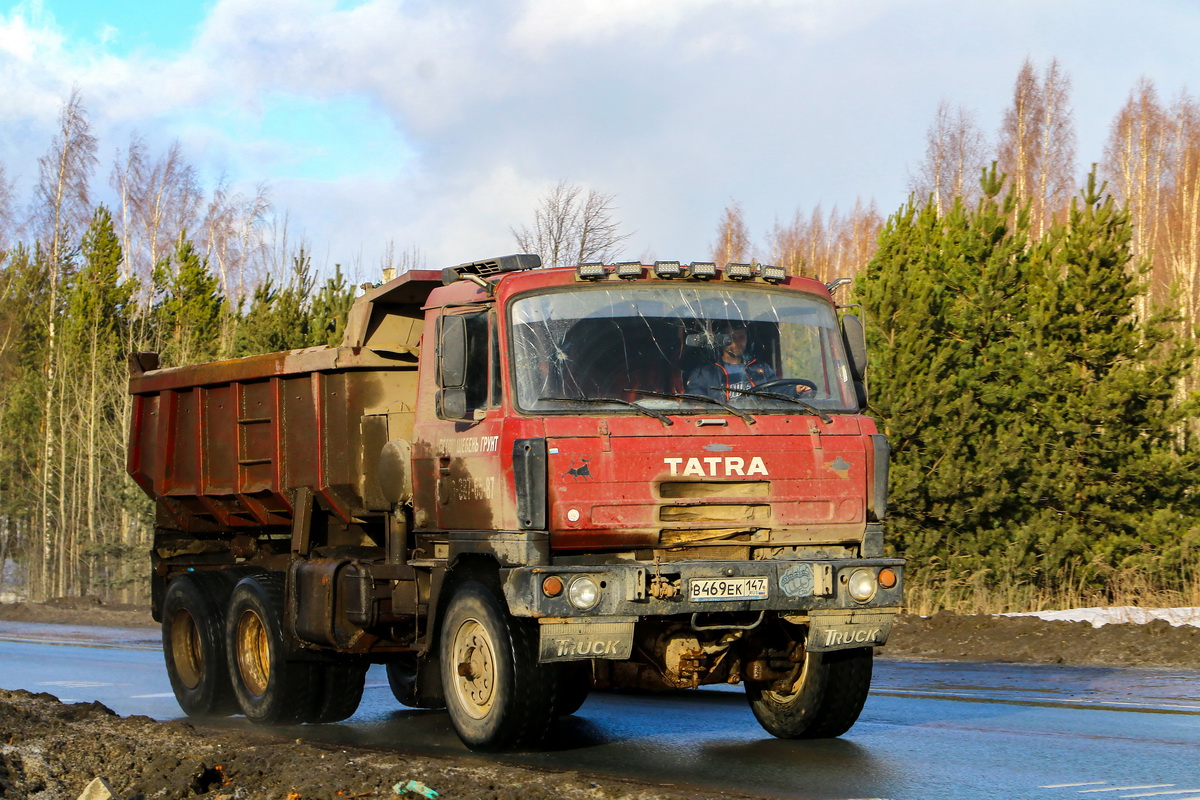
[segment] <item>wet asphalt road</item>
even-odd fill
[[[401,709],[392,698],[381,668],[372,668],[360,712],[344,724],[280,729],[281,736],[486,761],[490,758],[557,770],[570,770],[775,797],[810,798],[1025,798],[1040,800],[1094,800],[1098,798],[1149,798],[1153,800],[1200,800],[1200,671],[1139,670],[1083,667],[877,661],[872,694],[857,725],[842,739],[817,742],[782,741],[767,736],[754,720],[739,688],[660,695],[608,693],[593,695],[577,715],[558,723],[549,752],[491,757],[470,755],[455,737],[445,713]],[[87,628],[0,622],[0,688],[48,692],[68,701],[99,700],[118,712],[172,720],[180,715],[168,685],[155,630]],[[235,717],[222,725],[235,729],[249,724]]]

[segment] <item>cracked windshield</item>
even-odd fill
[[[731,412],[744,417],[762,412],[794,414],[857,411],[854,389],[833,307],[814,298],[789,291],[718,285],[655,286],[621,285],[547,293],[519,299],[511,305],[512,336],[518,404],[525,411],[595,411],[609,405],[614,413],[643,413],[666,420],[665,414]]]

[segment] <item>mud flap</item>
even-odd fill
[[[823,652],[851,648],[879,646],[886,643],[897,609],[872,610],[846,610],[812,611],[810,615],[810,628],[805,647],[810,652]]]
[[[620,660],[625,660],[631,657],[635,621],[634,617],[622,618],[607,618],[603,621],[570,621],[550,619],[540,619],[540,638],[539,661],[543,663],[598,658]]]

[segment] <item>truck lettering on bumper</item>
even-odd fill
[[[634,618],[621,618],[617,621],[586,621],[542,620],[540,625],[539,662],[565,661],[598,658],[622,660],[630,658],[632,651]]]
[[[873,643],[880,637],[881,629],[877,628],[862,628],[855,630],[825,630],[823,645],[828,648],[835,648],[841,646],[858,644]]]

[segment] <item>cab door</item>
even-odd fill
[[[426,484],[423,494],[429,501],[418,527],[452,530],[494,530],[501,526],[505,493],[499,443],[502,425],[496,322],[493,309],[448,309],[437,319],[436,390],[433,415],[424,415],[414,431],[424,463],[415,463],[414,479]]]

